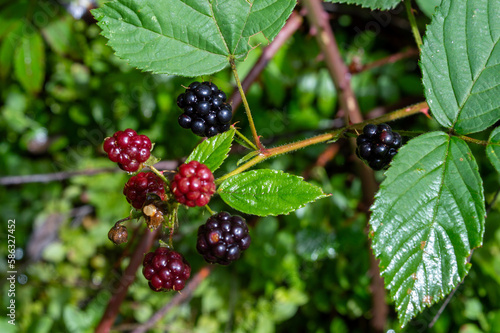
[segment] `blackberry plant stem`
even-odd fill
[[[259,149],[263,150],[264,148],[260,141],[260,138],[257,133],[248,102],[245,95],[241,82],[238,75],[235,63],[234,58],[231,58],[230,61],[231,68],[239,91],[241,96],[248,119],[251,131],[256,145]]]
[[[411,4],[411,0],[404,0],[404,2],[406,9],[409,21],[411,25],[412,32],[414,36],[416,44],[417,44],[419,50],[421,50],[422,43],[422,39],[418,28]]]
[[[413,115],[428,109],[428,106],[426,102],[422,102],[409,107],[406,107],[384,115],[380,117],[368,120],[313,137],[292,143],[276,147],[266,149],[252,159],[231,172],[215,180],[215,184],[219,185],[225,180],[244,171],[257,164],[269,158],[294,151],[315,144],[338,139],[341,136],[346,132],[350,130],[362,130],[365,125],[370,124],[378,124],[402,118]]]
[[[153,172],[165,182],[167,186],[170,186],[170,184],[168,180],[163,174],[163,173],[158,170],[153,166],[149,166],[150,170]]]
[[[235,133],[253,149],[255,150],[259,150],[250,140],[239,131],[236,129],[235,128]]]

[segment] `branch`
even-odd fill
[[[397,53],[372,62],[364,65],[359,64],[359,62],[353,61],[349,66],[349,70],[351,74],[356,74],[364,71],[383,66],[387,64],[391,64],[406,58],[414,57],[419,55],[419,49],[411,48],[401,52]]]
[[[145,323],[136,328],[132,333],[144,333],[150,329],[160,320],[174,307],[180,304],[190,298],[198,286],[204,279],[208,277],[211,272],[213,266],[207,266],[202,267],[200,271],[196,274],[182,291],[178,293],[165,305],[158,311]]]
[[[136,272],[143,260],[144,254],[147,253],[152,246],[155,239],[162,227],[152,231],[146,228],[142,237],[130,260],[129,264],[116,287],[113,291],[113,294],[97,327],[95,332],[100,333],[108,333],[110,330],[119,312],[119,309],[121,304],[125,298],[129,287],[135,279]]]
[[[282,29],[271,43],[263,49],[262,53],[258,60],[242,82],[243,92],[247,92],[253,82],[256,81],[269,62],[283,45],[295,32],[301,25],[304,19],[297,12],[293,12]],[[241,96],[237,90],[235,90],[229,99],[232,105],[234,113],[241,103],[242,101]]]
[[[104,168],[70,171],[66,171],[44,174],[39,174],[19,176],[10,176],[0,177],[0,185],[8,186],[11,185],[18,185],[30,183],[46,183],[54,181],[60,181],[77,176],[90,176],[103,173],[120,172],[124,172],[117,167],[109,168]],[[158,169],[165,170],[175,170],[179,163],[176,161],[161,161],[155,165]]]

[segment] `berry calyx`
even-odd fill
[[[207,166],[196,161],[191,161],[191,162],[181,165],[171,184],[171,191],[179,203],[184,204],[190,207],[199,206],[203,206],[209,203],[211,197],[215,192],[215,187],[213,174]]]
[[[111,137],[106,138],[103,145],[104,151],[108,154],[108,158],[113,162],[116,162],[121,169],[128,172],[134,172],[138,170],[143,162],[144,162],[150,157],[150,153],[152,146],[150,139],[145,135],[138,135],[133,129],[127,129],[124,131],[118,131]]]
[[[149,286],[152,290],[157,292],[174,290],[177,291],[181,290],[185,287],[185,283],[190,276],[191,272],[191,268],[189,264],[180,253],[176,252],[165,247],[159,247],[153,252],[146,254],[143,261],[143,268],[142,272],[144,276],[149,282]]]
[[[195,134],[202,137],[210,137],[226,131],[230,128],[230,124],[232,116],[232,107],[226,101],[226,95],[213,83],[205,81],[206,82],[195,82],[191,83],[184,93],[180,94],[177,99],[177,105],[183,110],[183,114],[180,115],[178,119],[179,125],[184,128],[189,129]]]
[[[118,245],[127,242],[128,238],[128,233],[127,228],[123,225],[122,225],[118,223],[112,227],[108,233],[108,238],[116,245]]]
[[[205,224],[201,225],[198,230],[197,247],[198,251],[208,263],[217,263],[223,265],[227,265],[238,259],[243,252],[250,246],[251,240],[245,219],[237,215],[232,216],[226,212],[221,212],[210,217]]]
[[[373,170],[381,170],[387,167],[395,155],[402,144],[402,139],[399,133],[393,132],[390,126],[386,124],[381,124],[377,125],[373,124],[368,124],[363,129],[363,134],[359,135],[356,141],[357,145],[356,153],[358,157],[365,161]]]
[[[123,190],[123,194],[125,195],[127,200],[134,208],[138,209],[142,208],[147,197],[147,193],[153,193],[159,196],[162,201],[166,197],[163,180],[152,172],[142,172],[132,177],[131,177],[125,185]]]

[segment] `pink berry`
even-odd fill
[[[190,207],[199,206],[203,206],[209,203],[211,197],[215,192],[215,187],[213,174],[207,166],[196,161],[191,161],[191,162],[181,165],[171,184],[171,190],[179,203],[184,204]]]

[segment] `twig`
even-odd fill
[[[182,291],[178,293],[165,305],[159,310],[145,323],[136,328],[132,333],[143,333],[150,329],[170,311],[174,307],[180,304],[190,298],[198,286],[211,272],[213,266],[204,266],[191,280]]]
[[[268,46],[264,48],[261,55],[255,64],[242,82],[243,91],[247,92],[252,83],[257,80],[262,71],[265,69],[268,63],[289,38],[296,32],[303,22],[302,16],[295,12],[293,12],[282,29],[275,38]],[[235,90],[229,99],[232,102],[233,114],[240,105],[242,101],[241,96],[237,90]]]
[[[406,58],[414,57],[419,55],[418,49],[410,48],[408,50],[394,54],[372,62],[364,65],[359,65],[353,62],[349,67],[350,73],[352,74],[356,74],[364,71],[383,66],[387,64],[391,64]]]
[[[44,174],[38,174],[19,176],[10,176],[0,177],[0,185],[7,186],[18,185],[30,183],[46,183],[54,181],[60,181],[78,176],[90,176],[103,173],[120,172],[124,172],[118,168],[99,168],[97,169],[92,169],[72,171],[66,171]],[[165,170],[165,169],[170,170],[176,169],[179,163],[176,161],[161,161],[155,165],[158,169]]]
[[[422,44],[422,40],[416,21],[411,4],[411,0],[404,0],[404,2],[406,9],[409,21],[411,25],[412,32],[414,36],[416,44],[417,44],[419,51],[421,48]]]
[[[100,333],[108,333],[110,330],[119,312],[119,309],[121,304],[125,298],[129,287],[135,279],[136,272],[143,260],[144,254],[148,252],[161,228],[151,231],[146,228],[142,237],[130,260],[129,264],[121,278],[117,287],[113,290],[113,294],[97,327],[95,332]]]

